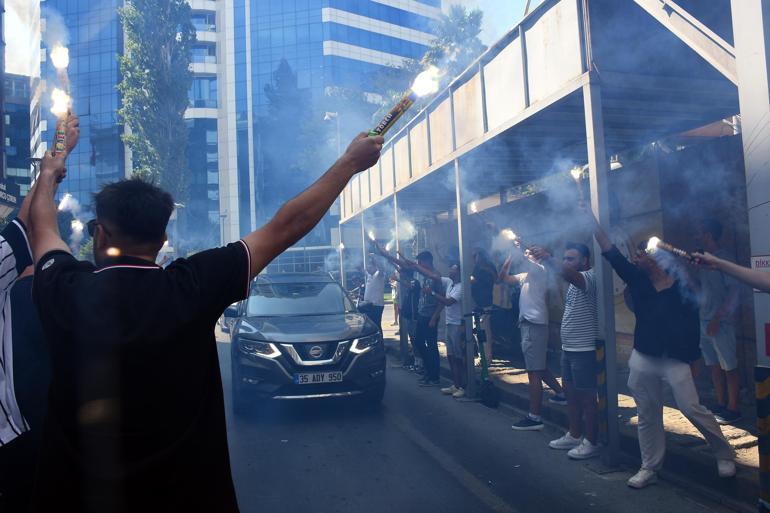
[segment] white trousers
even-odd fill
[[[628,384],[637,405],[638,413],[638,434],[642,460],[642,468],[653,471],[659,470],[664,460],[666,445],[663,417],[663,382],[668,383],[672,390],[677,407],[686,418],[702,433],[717,459],[734,460],[734,451],[724,437],[712,413],[700,403],[689,365],[676,359],[651,357],[640,353],[634,350],[629,361],[630,374]]]

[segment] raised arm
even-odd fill
[[[520,275],[513,275],[509,274],[511,263],[512,265],[513,256],[509,254],[502,266],[498,275],[499,282],[516,285],[520,283]]]
[[[696,253],[695,257],[702,265],[714,268],[726,273],[732,276],[738,280],[756,289],[766,292],[770,292],[770,273],[748,268],[718,257],[710,253]]]
[[[579,272],[567,266],[558,264],[551,254],[543,248],[539,247],[531,248],[533,255],[547,267],[560,276],[569,283],[575,286],[581,290],[585,291],[587,286],[584,276]]]
[[[61,250],[69,252],[69,248],[59,234],[55,201],[55,195],[59,185],[66,175],[65,159],[79,143],[80,131],[79,117],[69,113],[66,122],[66,145],[65,152],[54,157],[47,151],[41,164],[40,173],[35,183],[29,192],[22,206],[18,217],[27,225],[30,241],[30,245],[35,263],[46,253],[53,250]]]
[[[282,206],[270,222],[259,229],[246,236],[243,240],[249,248],[251,256],[251,277],[255,276],[271,261],[306,235],[322,218],[350,180],[355,174],[371,167],[378,161],[384,140],[383,137],[368,137],[362,133],[350,145],[343,156],[320,178],[303,192]]]
[[[35,263],[47,253],[54,250],[60,250],[70,252],[68,245],[62,240],[59,232],[57,220],[57,208],[55,202],[55,196],[59,183],[66,173],[64,155],[60,154],[55,158],[48,151],[41,164],[41,169],[35,187],[35,192],[31,194],[29,235],[31,248]]]

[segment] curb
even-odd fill
[[[664,467],[659,474],[661,478],[689,491],[702,495],[713,501],[738,511],[756,512],[756,502],[760,492],[759,483],[754,470],[739,467],[737,476],[733,479],[723,479],[718,477],[716,470],[716,462],[711,455],[699,450],[690,450],[668,443],[666,450],[666,456]],[[641,462],[638,441],[633,427],[620,426],[620,438],[619,443],[623,458],[633,465],[637,465]],[[546,421],[567,430],[568,418],[565,408],[544,401],[541,414]],[[499,386],[501,403],[511,408],[525,412],[529,409],[529,399],[524,395],[517,394],[504,387]],[[386,353],[399,358],[398,341],[388,338],[385,344]],[[451,379],[451,373],[444,358],[441,358],[441,376],[446,379]]]

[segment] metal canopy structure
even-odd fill
[[[731,21],[720,13],[729,12],[729,1],[681,2],[687,9],[671,0],[546,0],[479,58],[385,144],[380,162],[353,179],[341,196],[341,229],[348,234],[357,226],[362,238],[358,250],[366,250],[364,223],[395,227],[400,210],[408,210],[413,219],[449,213],[448,219],[456,223],[465,288],[470,282],[470,243],[462,227],[468,227],[469,203],[485,196],[499,193],[501,203],[507,201],[503,191],[578,166],[588,165],[591,207],[602,225],[609,225],[608,177],[610,155],[648,145],[652,142],[727,118],[739,113]],[[607,417],[610,459],[617,453],[615,335],[611,268],[601,259],[596,260],[601,338],[606,341]],[[469,289],[464,291],[464,312],[472,308]],[[469,374],[473,371],[469,344]]]

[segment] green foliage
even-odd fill
[[[118,87],[123,99],[118,115],[131,131],[123,136],[132,152],[134,174],[161,186],[173,194],[178,202],[186,198],[185,176],[187,172],[186,148],[187,144],[187,128],[183,116],[189,104],[188,93],[192,83],[192,73],[190,67],[190,51],[196,40],[195,30],[190,19],[191,9],[185,0],[127,0],[120,13],[125,39],[125,53],[119,59],[122,81]]]
[[[269,102],[266,114],[259,119],[257,129],[258,133],[257,144],[263,159],[256,166],[265,172],[257,174],[257,193],[262,202],[257,205],[257,216],[260,223],[272,215],[281,203],[300,190],[305,181],[299,168],[300,152],[301,127],[308,123],[312,114],[310,92],[298,87],[297,77],[286,59],[282,59],[272,75],[272,82],[264,87],[264,91]],[[265,189],[272,191],[269,198],[263,194]]]
[[[93,238],[89,237],[87,239],[81,246],[76,259],[83,261],[89,261],[93,263]]]

